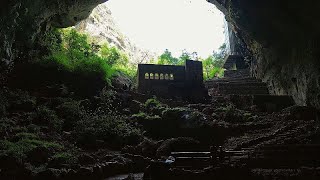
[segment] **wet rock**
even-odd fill
[[[162,142],[163,141],[153,141],[149,139],[144,139],[143,141],[136,146],[128,146],[124,147],[122,151],[123,153],[136,154],[143,155],[145,157],[155,157],[157,149],[158,149]]]
[[[146,158],[140,155],[136,155],[126,154],[124,156],[129,159],[131,160],[130,169],[130,171],[136,172],[140,172],[143,171],[146,166],[150,164],[151,160],[150,158]]]
[[[78,178],[76,176],[77,172],[75,170],[71,169],[69,169],[69,171],[68,169],[66,173],[63,177],[62,175],[62,179],[68,180],[72,180]]]
[[[93,168],[89,167],[80,167],[80,169],[78,170],[76,175],[79,180],[84,180],[91,179],[93,176]]]
[[[208,115],[212,115],[210,114],[214,113],[215,109],[211,107],[207,107],[203,109],[202,112],[203,114]]]
[[[301,106],[292,106],[288,108],[287,108],[282,111],[283,112],[287,114],[287,119],[302,120],[319,120],[320,114],[319,110],[313,107]]]
[[[169,177],[169,168],[170,168],[169,164],[163,163],[165,162],[157,161],[152,161],[150,165],[150,166],[147,167],[144,173],[144,179],[161,180],[170,178]]]
[[[13,111],[27,111],[25,112],[31,111],[35,109],[36,103],[34,100],[29,99],[25,100],[16,102],[13,102],[10,106],[10,110]]]
[[[142,104],[138,101],[134,100],[133,99],[130,103],[130,104],[129,108],[132,113],[135,114],[140,112]]]
[[[37,174],[35,179],[38,180],[57,180],[59,178],[61,171],[57,169],[50,168],[45,170],[44,170],[38,173]]]
[[[21,166],[21,165],[20,161],[19,163],[17,159],[11,156],[4,154],[5,155],[1,155],[0,158],[0,169],[13,169],[17,168]]]
[[[34,149],[29,152],[28,151],[27,157],[29,161],[30,162],[35,165],[38,165],[43,164],[48,161],[49,155],[49,150],[47,148],[43,147],[39,147],[41,146],[34,148]]]
[[[81,165],[85,165],[92,164],[96,162],[95,158],[94,158],[91,156],[87,154],[83,154],[78,157],[79,162]]]
[[[93,168],[93,179],[97,179],[98,180],[103,178],[104,177],[103,174],[103,170],[101,165],[100,164],[96,164]]]

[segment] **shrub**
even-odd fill
[[[38,147],[42,147],[52,152],[57,151],[59,151],[64,147],[59,144],[52,142],[44,141],[36,139],[32,139],[34,138],[30,136],[28,137],[23,137],[19,140],[17,142],[13,142],[6,140],[1,140],[0,143],[0,154],[5,154],[10,155],[21,160],[25,159],[27,156],[27,154],[33,150]]]
[[[55,109],[57,109],[57,113],[59,117],[64,119],[63,130],[73,130],[73,129],[78,121],[79,121],[84,117],[85,113],[85,112],[84,108],[80,106],[80,101],[69,101],[71,102],[66,102],[60,105]]]
[[[116,47],[112,47],[107,44],[101,46],[91,43],[90,42],[88,37],[86,34],[82,34],[71,28],[59,30],[54,30],[53,33],[48,34],[46,41],[48,45],[51,52],[48,56],[39,62],[41,64],[45,66],[52,66],[62,70],[87,76],[95,76],[99,77],[105,81],[109,85],[111,85],[111,79],[116,70],[127,72],[128,75],[133,76],[132,70],[127,70],[129,60],[127,55]]]
[[[103,140],[106,144],[117,147],[121,146],[125,144],[137,144],[142,138],[142,132],[138,129],[125,121],[124,117],[118,115],[108,114],[102,115],[98,115],[92,114],[94,115],[89,115],[82,120],[77,123],[75,131],[76,138],[78,143],[83,146],[88,147],[96,147],[95,140]]]
[[[156,108],[161,106],[161,102],[156,99],[156,97],[149,99],[145,102],[145,106],[147,109],[151,109]]]
[[[37,125],[43,126],[47,126],[49,130],[55,131],[58,132],[62,129],[63,120],[62,120],[57,116],[55,111],[52,110],[45,106],[41,106],[37,108],[35,116],[33,119],[33,123]]]
[[[13,127],[17,126],[16,125],[16,122],[12,121],[11,119],[5,118],[1,118],[0,121],[0,137],[5,137],[7,135],[12,133],[13,129]]]
[[[78,158],[74,155],[70,153],[66,152],[61,152],[59,153],[58,153],[53,156],[52,157],[51,161],[49,162],[49,166],[52,167],[58,167],[64,164],[71,165],[77,164],[78,160]]]

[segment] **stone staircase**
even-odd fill
[[[270,95],[268,88],[266,83],[262,82],[261,80],[250,77],[236,77],[230,76],[232,77],[224,77],[226,78],[212,80],[205,82],[205,85],[208,90],[208,94],[213,98],[222,97],[227,98],[237,106],[243,108],[250,108],[255,105],[259,110],[271,112],[278,111],[283,109],[294,105],[294,102],[291,96],[281,95],[282,96],[276,95]]]
[[[214,80],[207,81],[205,84],[207,89],[210,96],[217,96],[234,94],[241,95],[269,95],[269,93],[266,82],[264,83],[257,79],[248,77],[241,77],[237,78],[225,78]]]

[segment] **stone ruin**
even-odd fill
[[[226,58],[225,64],[224,64],[223,68],[226,69],[224,73],[224,76],[227,78],[247,77],[250,77],[250,69],[248,65],[246,63],[243,57],[244,56],[236,55],[228,55]]]
[[[166,65],[144,64],[138,64],[138,92],[144,94],[155,95],[166,98],[170,98],[174,99],[178,98],[182,98],[186,100],[196,101],[203,100],[207,96],[207,92],[203,82],[203,71],[202,62],[198,61],[190,60],[186,60],[184,66],[174,65]]]

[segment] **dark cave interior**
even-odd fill
[[[1,117],[0,135],[0,179],[101,179],[118,174],[145,172],[145,179],[213,179],[234,179],[235,176],[256,179],[316,179],[320,176],[319,163],[320,133],[319,129],[320,87],[320,34],[319,13],[320,1],[260,0],[208,0],[224,13],[228,23],[232,53],[243,56],[249,65],[251,77],[262,81],[248,79],[249,83],[262,84],[267,87],[271,95],[292,96],[295,105],[284,110],[273,112],[264,112],[256,111],[254,101],[265,101],[265,99],[231,97],[227,100],[218,98],[209,103],[198,104],[151,97],[123,90],[113,91],[114,98],[110,98],[110,91],[106,90],[101,78],[89,77],[70,89],[78,95],[76,99],[67,89],[68,83],[81,78],[81,75],[64,73],[59,74],[53,69],[44,70],[39,67],[35,67],[29,64],[46,53],[41,44],[45,34],[53,28],[69,27],[86,18],[95,7],[107,0],[1,0],[0,5],[0,68],[1,100],[0,113]],[[168,170],[167,164],[155,161],[181,149],[187,151],[201,151],[202,146],[210,147],[211,153],[220,152],[214,148],[221,145],[225,153],[252,153],[253,149],[261,148],[254,152],[257,157],[263,152],[266,158],[262,160],[258,158],[243,166],[235,165],[229,157],[228,165],[222,163],[217,167],[206,169],[200,171]],[[105,108],[120,114],[112,115],[99,110]],[[42,78],[37,74],[30,74],[24,78],[24,73],[41,72]],[[28,90],[19,90],[20,86],[30,86]],[[288,159],[273,162],[283,155]],[[12,156],[12,152],[18,152],[20,159]],[[48,82],[56,82],[52,85],[43,87]],[[126,179],[135,179],[134,175],[129,175]],[[276,175],[270,169],[278,169]],[[143,128],[143,133],[134,128]],[[116,131],[108,132],[112,126]],[[110,107],[115,101],[117,106]],[[112,121],[119,121],[116,126]],[[57,126],[63,129],[56,131]],[[41,81],[39,85],[34,79]],[[237,102],[231,105],[229,101]],[[309,158],[303,158],[307,153]]]

